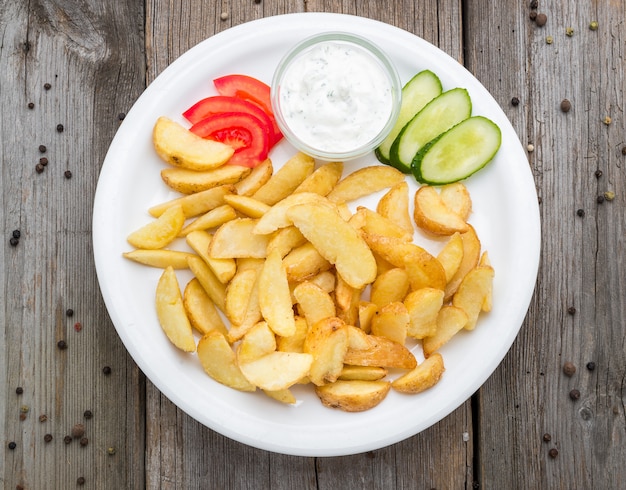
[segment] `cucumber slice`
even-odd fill
[[[482,168],[493,159],[501,144],[501,132],[499,127],[491,120],[481,116],[473,116],[458,124],[422,148],[415,157],[412,164],[413,174],[419,182],[432,185],[442,185],[458,181],[466,178]]]
[[[442,90],[442,85],[440,79],[431,70],[423,70],[406,83],[402,90],[401,108],[395,124],[388,136],[383,141],[375,151],[376,156],[381,163],[390,164],[390,150],[392,144],[402,129],[411,119],[418,112],[431,100],[441,94]]]
[[[471,99],[466,89],[456,88],[443,93],[432,100],[406,124],[391,146],[390,155],[390,164],[405,173],[411,173],[411,164],[417,153],[422,147],[471,115]]]

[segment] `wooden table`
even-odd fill
[[[113,489],[164,488],[403,488],[436,489],[482,488],[623,488],[626,477],[626,262],[623,258],[626,211],[625,31],[626,2],[539,2],[538,10],[518,1],[399,0],[390,2],[258,1],[233,2],[97,0],[83,2],[3,0],[0,12],[0,130],[2,253],[0,273],[1,323],[0,346],[1,482],[5,488],[54,489],[84,487]],[[348,13],[384,21],[421,36],[464,64],[492,93],[511,120],[527,153],[541,202],[542,259],[534,297],[519,336],[499,368],[471,399],[435,426],[401,443],[364,454],[329,458],[306,458],[269,453],[234,442],[202,426],[173,405],[144,377],[125,350],[107,314],[97,283],[92,253],[92,205],[100,167],[121,118],[145,88],[173,60],[200,41],[227,28],[268,15],[307,11]],[[86,428],[83,444],[63,440],[79,422]],[[548,16],[543,28],[530,19],[536,12]],[[577,372],[569,378],[562,371],[566,361],[574,364]],[[560,109],[562,99],[572,101],[569,113]],[[19,239],[9,243],[15,229],[20,231]]]

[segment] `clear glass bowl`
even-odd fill
[[[363,37],[343,32],[328,32],[305,39],[290,50],[283,58],[275,71],[271,87],[271,98],[273,110],[278,124],[286,139],[299,150],[315,158],[328,161],[345,161],[360,157],[374,150],[391,131],[399,113],[401,101],[401,82],[395,67],[389,57],[377,46]]]

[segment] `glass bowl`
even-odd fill
[[[343,32],[328,32],[307,38],[292,48],[281,60],[274,74],[271,87],[271,101],[276,120],[286,139],[299,150],[315,158],[328,161],[345,161],[363,156],[377,147],[389,133],[393,127],[400,109],[402,85],[397,72],[390,58],[377,46],[363,37]]]

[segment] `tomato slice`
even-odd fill
[[[246,100],[255,104],[261,108],[270,117],[275,135],[274,144],[282,138],[282,134],[275,120],[272,108],[270,94],[270,86],[252,76],[237,74],[233,74],[214,79],[214,84],[217,90],[220,95],[235,97]]]
[[[266,159],[269,151],[269,132],[267,126],[254,116],[245,112],[227,112],[212,115],[200,120],[191,127],[190,131],[201,137],[225,143],[233,147],[236,151],[227,163],[233,165],[239,165],[253,168]]]

